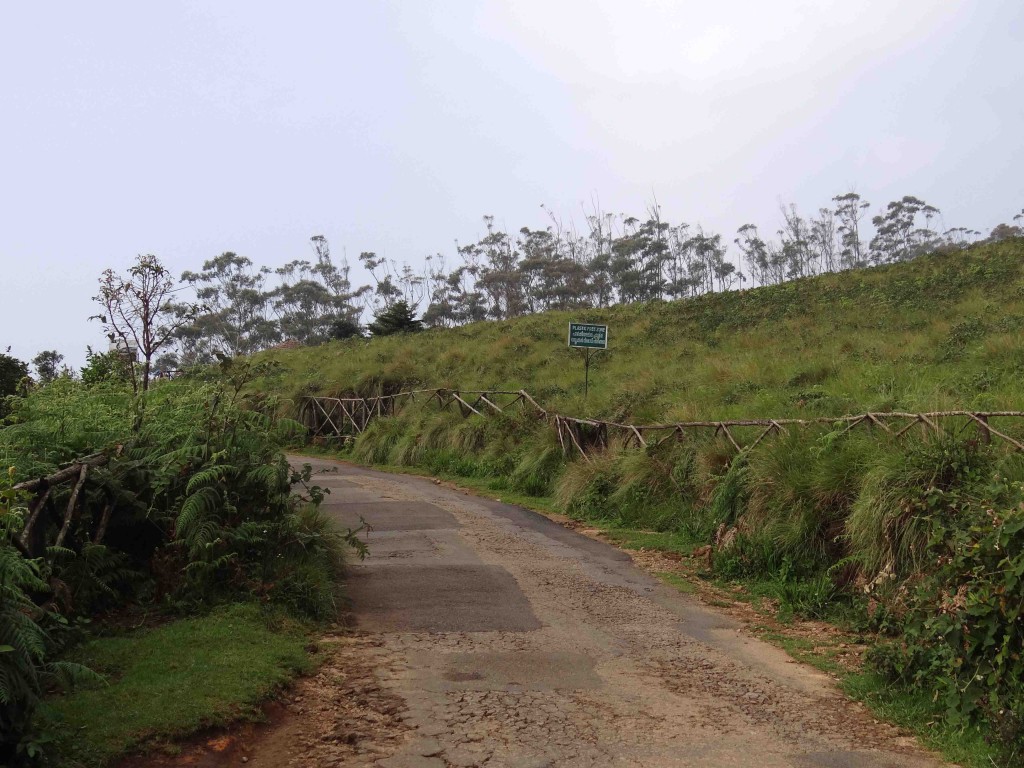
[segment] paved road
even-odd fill
[[[624,552],[569,530],[535,513],[440,486],[427,479],[387,474],[321,460],[310,460],[317,468],[331,470],[316,481],[332,490],[324,509],[344,526],[370,522],[370,558],[352,567],[348,588],[358,632],[340,641],[340,660],[312,680],[293,704],[297,717],[254,756],[253,764],[424,766],[791,766],[802,768],[906,768],[941,764],[893,728],[875,723],[863,708],[844,699],[825,676],[746,634],[736,622],[665,586],[635,566]]]

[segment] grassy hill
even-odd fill
[[[272,387],[286,395],[359,393],[365,395],[419,385],[471,388],[528,389],[544,406],[563,412],[643,421],[840,414],[865,410],[1007,409],[1022,406],[1019,376],[1024,367],[1024,241],[1016,240],[882,268],[827,275],[770,287],[709,295],[697,299],[568,312],[551,312],[504,322],[486,322],[408,336],[338,342],[319,347],[267,353],[285,366],[284,377]],[[583,367],[579,351],[565,348],[568,321],[608,323],[611,349],[594,357],[589,398],[583,403]]]
[[[640,449],[615,440],[585,461],[564,454],[553,429],[531,412],[471,417],[419,404],[373,422],[363,434],[338,446],[340,452],[362,462],[420,467],[437,474],[463,477],[498,492],[543,497],[563,512],[613,529],[645,545],[689,552],[710,543],[712,572],[718,578],[755,580],[789,610],[811,616],[853,615],[858,626],[894,633],[870,652],[880,690],[909,691],[923,732],[938,718],[950,721],[949,744],[975,726],[1019,756],[1024,748],[1024,457],[999,441],[986,445],[972,426],[940,437],[914,429],[900,440],[877,429],[845,432],[826,423],[769,439],[738,455],[722,436],[693,435]],[[417,387],[526,389],[550,411],[638,423],[709,419],[837,416],[869,411],[1024,410],[1024,241],[1018,239],[901,264],[680,301],[541,315],[451,329],[265,354],[281,365],[256,386],[294,399],[309,394],[366,396]],[[584,401],[581,353],[564,345],[569,320],[608,323],[612,349],[595,357],[590,396]],[[1022,439],[1024,425],[1006,420],[999,426]]]

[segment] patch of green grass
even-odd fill
[[[875,673],[862,672],[845,675],[840,681],[840,687],[848,696],[867,705],[878,718],[891,722],[912,731],[923,744],[942,753],[945,758],[968,768],[1012,768],[1020,763],[1000,756],[999,750],[987,741],[983,733],[974,728],[958,728],[947,723],[938,707],[926,696],[907,692],[889,685]]]
[[[104,766],[148,743],[188,736],[204,728],[259,716],[258,703],[296,675],[309,670],[313,664],[305,650],[307,630],[293,621],[266,614],[252,603],[227,606],[205,616],[178,620],[141,632],[93,639],[77,651],[74,658],[106,676],[107,684],[83,689],[50,700],[50,706],[63,723],[64,736],[60,739],[63,756],[90,766]]]
[[[607,537],[617,544],[626,548],[635,550],[646,549],[687,556],[691,554],[697,543],[684,533],[672,531],[661,532],[631,529],[607,525],[600,526]]]
[[[696,587],[691,580],[674,573],[664,572],[658,572],[654,574],[665,583],[684,593],[691,594],[697,592]]]
[[[844,674],[844,668],[835,660],[839,650],[832,648],[822,649],[806,638],[793,636],[770,630],[758,631],[759,637],[772,643],[786,651],[792,658],[833,676],[840,677]]]

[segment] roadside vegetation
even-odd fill
[[[255,402],[241,391],[255,370],[247,363],[231,364],[136,390],[121,355],[95,356],[80,381],[63,375],[7,400],[6,424],[0,431],[0,534],[0,764],[14,766],[44,763],[100,766],[141,745],[255,713],[258,700],[307,665],[305,638],[315,622],[334,619],[338,608],[339,572],[352,537],[335,531],[316,507],[321,494],[309,474],[291,470],[282,449],[300,435],[302,426],[278,414],[274,400]],[[105,458],[81,473],[80,482],[53,486],[39,508],[40,495],[18,492],[18,482],[50,475],[65,463],[96,454]],[[40,510],[30,534],[23,534],[35,508]]]
[[[468,417],[417,403],[332,446],[334,451],[360,462],[410,467],[465,479],[499,493],[540,497],[571,517],[657,540],[653,546],[710,556],[712,578],[756,585],[791,615],[833,619],[876,638],[868,657],[871,684],[927,721],[945,723],[946,733],[981,734],[993,743],[1004,765],[1014,764],[1024,747],[1024,547],[1024,456],[961,423],[941,436],[916,429],[899,438],[881,431],[827,424],[773,437],[740,454],[722,437],[695,434],[642,449],[615,443],[584,461],[565,456],[553,430],[532,411]],[[960,252],[935,254],[907,263],[671,302],[538,314],[515,320],[268,353],[284,370],[255,387],[297,400],[304,395],[369,396],[421,387],[526,390],[551,412],[631,423],[740,418],[823,417],[870,411],[1020,410],[1024,364],[1024,241],[1014,238]],[[591,394],[584,400],[582,361],[564,343],[568,320],[608,323],[612,348],[591,367]],[[1007,418],[998,429],[1021,441],[1024,424]]]

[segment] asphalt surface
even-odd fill
[[[626,553],[521,508],[465,494],[422,478],[388,474],[328,461],[296,458],[324,471],[315,482],[332,490],[323,508],[342,526],[369,524],[370,557],[351,567],[347,586],[355,628],[354,636],[339,639],[340,659],[316,676],[295,700],[291,722],[256,751],[252,765],[475,766],[796,766],[800,768],[915,768],[942,764],[893,727],[875,722],[862,706],[847,701],[824,675],[747,634],[739,623],[672,589],[638,568]]]

